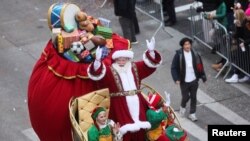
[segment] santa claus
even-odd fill
[[[141,93],[140,88],[141,80],[152,74],[161,63],[162,61],[160,54],[154,50],[155,46],[155,41],[154,36],[150,41],[146,40],[148,49],[146,51],[143,55],[143,60],[136,62],[130,61],[133,59],[134,53],[130,49],[130,42],[120,36],[112,40],[114,47],[112,57],[113,63],[110,65],[106,65],[101,62],[102,51],[100,47],[96,51],[96,58],[93,64],[89,65],[87,72],[90,79],[97,81],[98,86],[101,90],[101,88],[109,88],[111,99],[111,103],[109,115],[109,118],[113,120],[121,125],[120,131],[123,135],[123,141],[141,141],[145,140],[145,129],[150,129],[151,127],[150,123],[146,119],[146,111],[148,108],[147,102]]]

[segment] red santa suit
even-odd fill
[[[150,123],[146,119],[146,110],[148,109],[147,102],[140,92],[140,88],[141,80],[152,74],[161,63],[161,56],[154,50],[155,55],[153,58],[147,50],[143,56],[143,61],[134,62],[128,61],[124,67],[120,67],[117,63],[113,63],[112,65],[108,66],[102,63],[97,69],[94,64],[90,65],[88,69],[88,75],[90,79],[98,81],[97,86],[100,88],[109,88],[111,99],[111,103],[109,115],[109,118],[115,121],[115,122],[119,122],[121,126],[120,131],[123,135],[123,141],[141,141],[145,140],[145,133],[144,129],[148,129],[151,127]],[[115,49],[115,50],[112,56],[112,59],[123,57],[133,58],[133,52],[128,49],[129,45],[128,41],[121,40],[117,42],[113,40]]]

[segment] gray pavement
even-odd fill
[[[29,78],[32,70],[43,49],[50,37],[50,31],[47,25],[47,10],[54,1],[26,0],[1,0],[0,11],[0,67],[0,109],[1,113],[0,120],[0,141],[22,141],[37,140],[31,126],[27,106],[27,90]],[[226,84],[221,77],[215,79],[216,72],[213,71],[210,66],[219,57],[215,55],[211,55],[209,50],[194,42],[194,47],[202,54],[208,79],[206,84],[200,83],[198,94],[198,102],[197,115],[199,120],[194,123],[185,118],[179,118],[183,128],[187,130],[192,141],[207,141],[207,125],[212,124],[249,124],[250,120],[250,97],[249,84],[233,84],[235,85]],[[171,38],[162,28],[156,35],[156,49],[163,55],[163,64],[155,73],[144,81],[146,83],[162,93],[166,90],[171,94],[172,101],[171,106],[178,112],[180,100],[180,92],[179,87],[174,84],[170,74],[170,65],[176,49],[179,49],[179,40],[187,35],[180,32],[183,27],[190,28],[186,23],[182,24],[180,20],[177,25],[173,27],[168,27],[164,29],[173,36]],[[150,39],[152,35],[158,27],[159,23],[141,13],[137,13],[141,30],[141,33],[137,36],[139,44],[132,47],[135,54],[135,60],[142,59],[142,54],[146,48],[145,40]],[[98,6],[91,1],[87,2],[83,0],[75,0],[81,8],[86,10],[88,14],[97,17],[103,17],[112,20],[112,29],[114,33],[122,34],[118,19],[113,13],[112,5],[109,1],[101,10]],[[176,15],[183,15],[184,12]]]

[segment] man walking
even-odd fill
[[[207,79],[204,70],[202,61],[200,55],[193,49],[192,48],[192,40],[188,38],[184,38],[180,40],[180,43],[181,49],[177,50],[172,62],[171,69],[171,71],[172,77],[175,83],[180,86],[182,97],[180,109],[180,115],[183,117],[185,115],[186,109],[186,104],[191,98],[190,109],[190,113],[189,118],[193,121],[197,121],[196,113],[197,93],[198,86],[198,82],[201,77],[204,83]]]

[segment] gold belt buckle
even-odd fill
[[[133,91],[129,91],[129,95],[135,95],[136,94],[136,90],[131,90]]]

